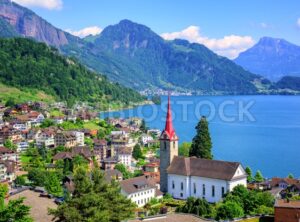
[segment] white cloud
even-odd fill
[[[191,42],[203,44],[204,45],[219,55],[227,57],[231,59],[236,58],[240,52],[244,51],[253,46],[255,42],[251,36],[247,36],[229,35],[219,39],[213,38],[209,38],[202,35],[198,26],[190,26],[185,29],[179,32],[165,33],[161,34],[162,37],[167,40],[172,40],[177,38],[180,39],[185,39]]]
[[[261,22],[260,25],[261,28],[265,29],[269,27],[269,25],[267,23]]]
[[[299,17],[297,21],[297,25],[300,29],[300,18]]]
[[[51,10],[58,10],[62,8],[63,4],[62,0],[12,0],[15,2],[21,5],[26,6],[38,7],[45,8]]]
[[[92,27],[87,27],[77,31],[74,31],[70,29],[67,29],[66,31],[74,35],[82,38],[87,36],[90,35],[96,35],[101,33],[102,29],[100,27],[96,26],[90,26]]]

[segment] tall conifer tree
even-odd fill
[[[195,137],[193,139],[191,148],[189,154],[191,156],[195,156],[199,158],[209,159],[213,159],[213,156],[211,150],[212,148],[212,144],[208,126],[208,123],[205,116],[203,116],[196,127],[197,133]]]

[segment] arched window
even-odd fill
[[[194,193],[195,195],[197,191],[196,188],[196,183],[194,183],[193,186]]]
[[[175,184],[173,180],[172,183],[172,189],[175,189]]]
[[[215,197],[215,187],[216,186],[212,185],[212,197]]]
[[[181,183],[181,190],[185,189],[184,188],[184,185],[182,181]]]
[[[202,193],[204,197],[206,192],[205,188],[205,184],[203,184],[202,189]]]

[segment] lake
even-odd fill
[[[213,144],[213,153],[215,159],[241,162],[245,166],[250,166],[253,171],[260,170],[265,177],[279,176],[284,177],[291,173],[296,177],[300,177],[300,96],[171,96],[172,103],[173,121],[174,126],[181,143],[185,141],[191,141],[195,134],[195,127],[201,116],[206,115],[209,121],[209,127]],[[102,113],[100,117],[129,117],[136,116],[145,118],[148,127],[153,128],[163,129],[165,123],[166,107],[167,97],[162,97],[162,105],[147,105],[138,107],[131,109],[106,113]]]

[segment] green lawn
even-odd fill
[[[90,122],[85,122],[83,125],[83,126],[85,129],[94,130],[99,130],[100,128],[100,127],[97,123],[96,121],[88,121]]]
[[[51,116],[56,117],[64,116],[64,115],[61,111],[57,110],[51,110],[50,113]]]
[[[25,164],[30,162],[31,157],[29,156],[27,156],[23,154],[20,155],[21,159],[21,163],[24,164],[25,162]]]

